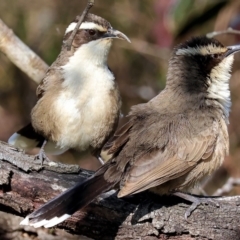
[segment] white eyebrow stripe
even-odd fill
[[[217,54],[226,52],[226,48],[222,47],[217,47],[213,45],[207,45],[209,46],[201,47],[197,47],[195,48],[191,47],[180,49],[177,50],[176,55],[195,55],[199,54],[204,55],[213,54]]]
[[[96,29],[103,32],[107,31],[107,29],[95,23],[91,22],[83,22],[80,26],[79,30],[80,29]],[[77,23],[74,22],[70,24],[66,30],[65,33],[66,35],[69,32],[74,30],[77,24]]]

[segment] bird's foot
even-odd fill
[[[190,194],[179,192],[174,193],[172,194],[188,201],[192,203],[192,204],[186,211],[184,216],[186,220],[197,207],[202,204],[216,206],[214,207],[218,207],[220,206],[219,202],[215,199],[210,197],[206,197],[196,196]]]
[[[46,162],[51,162],[51,161],[47,156],[43,148],[41,148],[38,154],[34,156],[36,157],[33,159],[38,160],[42,161],[41,162],[41,166],[43,166],[43,162],[45,161]]]
[[[43,162],[45,161],[46,162],[51,162],[51,161],[47,156],[44,150],[45,145],[47,144],[47,140],[43,140],[45,141],[43,142],[38,154],[35,156],[35,160],[38,159],[41,161],[41,166],[43,166]]]

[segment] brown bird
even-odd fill
[[[188,192],[205,176],[211,174],[220,167],[229,149],[229,141],[227,129],[228,120],[231,103],[229,88],[229,82],[231,69],[234,59],[233,54],[240,50],[240,46],[225,47],[217,40],[204,37],[196,37],[177,46],[174,50],[169,63],[166,87],[161,93],[147,103],[133,106],[128,116],[128,122],[120,129],[116,133],[112,141],[105,146],[112,158],[91,177],[83,182],[78,184],[44,205],[24,219],[21,224],[26,225],[51,227],[63,221],[69,217],[76,211],[84,207],[100,194],[113,188],[118,188],[118,198],[141,192],[149,189],[161,195],[175,193],[179,196],[178,191]],[[200,201],[196,197],[193,201],[196,206]],[[192,201],[192,196],[187,200]],[[189,196],[183,193],[183,197]]]
[[[64,37],[62,49],[55,62],[51,65],[41,83],[37,89],[37,94],[38,100],[31,113],[31,123],[10,137],[9,143],[17,147],[25,149],[30,149],[34,147],[42,147],[39,156],[42,161],[45,156],[43,149],[50,154],[59,154],[71,148],[81,151],[90,148],[95,156],[101,160],[100,155],[100,151],[103,146],[116,129],[120,112],[121,105],[121,101],[117,85],[113,74],[108,67],[107,63],[108,55],[112,43],[112,39],[117,38],[129,41],[128,37],[119,31],[112,28],[109,22],[102,18],[92,14],[88,14],[81,25],[74,38],[70,52],[66,49],[65,44],[77,24],[78,18],[67,27]]]

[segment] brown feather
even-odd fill
[[[116,131],[112,139],[104,146],[103,151],[107,151],[109,155],[110,154],[113,154],[119,151],[120,151],[121,147],[127,142],[129,138],[129,134],[130,130],[131,129],[133,124],[132,121],[128,121],[128,122],[121,127],[121,128]]]
[[[209,137],[209,141],[205,141],[201,138],[204,133],[191,141],[188,141],[188,139],[183,139],[178,142],[174,147],[176,149],[176,153],[173,157],[167,152],[172,150],[167,148],[163,153],[158,149],[153,153],[144,155],[142,158],[136,160],[132,166],[131,170],[128,172],[128,176],[118,195],[120,197],[135,193],[140,192],[146,189],[157,186],[166,182],[177,178],[183,175],[193,169],[202,159],[207,150],[209,154],[209,145],[213,149],[212,145],[215,143],[215,136]],[[181,152],[179,155],[179,150]]]

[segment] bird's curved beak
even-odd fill
[[[234,46],[229,46],[227,47],[227,51],[225,52],[224,57],[227,57],[240,51],[240,45],[236,45]]]
[[[113,29],[108,29],[108,31],[102,35],[102,38],[118,38],[124,40],[125,40],[131,43],[130,39],[123,33],[117,30]]]

